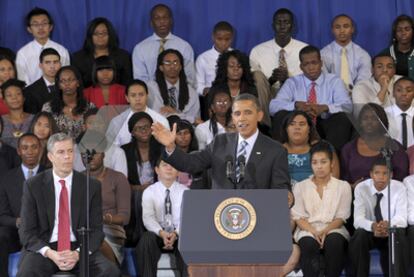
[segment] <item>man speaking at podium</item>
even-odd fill
[[[218,135],[205,149],[187,154],[182,151],[175,146],[176,130],[175,124],[172,131],[168,130],[160,124],[154,123],[152,129],[153,134],[158,141],[166,147],[165,161],[182,172],[194,173],[211,168],[212,189],[291,189],[288,168],[287,154],[282,145],[259,132],[257,124],[262,119],[263,115],[257,98],[251,94],[245,93],[238,96],[234,99],[232,109],[232,117],[237,129],[237,133],[227,133]]]

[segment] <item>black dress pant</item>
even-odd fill
[[[298,243],[301,251],[300,266],[305,277],[316,277],[321,276],[332,277],[336,277],[340,276],[343,268],[346,255],[346,249],[347,241],[343,236],[337,233],[331,233],[326,236],[323,248],[321,250],[319,243],[312,237],[304,237],[300,239]],[[323,263],[320,263],[322,259]]]
[[[17,229],[12,227],[2,226],[0,226],[0,276],[8,277],[8,264],[9,254],[15,252],[19,251],[21,248]]]
[[[137,259],[137,264],[140,277],[157,277],[157,265],[162,253],[162,248],[164,245],[163,240],[159,236],[152,232],[145,232],[141,237],[138,244],[136,251]],[[174,244],[174,248],[172,251],[176,258],[177,268],[181,273],[181,276],[187,276],[186,266],[178,250],[178,241]]]
[[[357,229],[349,242],[349,258],[351,262],[351,275],[360,277],[369,276],[370,266],[370,255],[369,251],[375,248],[379,250],[380,254],[380,263],[384,276],[389,276],[388,243],[388,238],[380,238],[374,237],[373,232],[369,232],[364,229]],[[395,268],[396,270],[394,276],[406,277],[409,260],[409,256],[405,231],[405,229],[397,228],[395,239]]]

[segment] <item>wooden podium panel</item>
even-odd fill
[[[188,269],[189,277],[259,277],[272,276],[276,277],[280,276],[283,265],[267,264],[202,264],[189,264]]]

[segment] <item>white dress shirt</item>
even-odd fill
[[[414,108],[411,106],[407,111],[403,111],[395,104],[385,109],[388,118],[389,124],[389,133],[392,138],[398,141],[402,144],[402,120],[403,118],[401,114],[406,112],[407,134],[407,148],[414,144],[413,127]]]
[[[71,220],[72,220],[71,215],[71,190],[72,186],[73,172],[68,175],[68,176],[64,178],[60,178],[60,177],[56,175],[53,170],[53,176],[55,195],[55,216],[54,225],[51,237],[49,243],[53,243],[58,241],[58,232],[59,216],[58,218],[59,212],[60,195],[62,186],[58,181],[64,179],[68,194],[69,219],[70,221],[70,241],[73,242],[77,240],[75,236],[72,228],[73,228]],[[51,248],[48,246],[46,246],[41,248],[38,252],[45,256],[46,251]]]
[[[246,164],[247,164],[253,148],[258,136],[259,132],[258,128],[255,133],[251,136],[249,138],[245,139],[239,134],[238,135],[238,142],[236,154],[237,155],[241,146],[242,142],[245,141],[247,142],[246,148]]]
[[[274,38],[256,46],[251,50],[250,54],[250,58],[251,70],[254,71],[261,70],[266,77],[266,78],[270,78],[275,68],[279,67],[279,53],[282,48],[276,43]],[[287,64],[289,77],[297,75],[302,73],[300,66],[299,53],[301,49],[308,45],[307,44],[298,40],[291,38],[290,42],[283,48],[286,52],[285,53],[285,59]]]
[[[197,138],[199,149],[200,150],[204,149],[214,138],[214,135],[212,130],[210,127],[211,120],[208,120],[198,125],[195,129],[195,134]],[[217,123],[217,134],[221,134],[226,132],[225,128],[218,122]]]
[[[27,167],[22,163],[21,166],[24,176],[25,180],[29,179],[28,178],[29,172],[30,169]],[[31,168],[32,172],[33,172],[32,177],[36,175],[38,171],[39,167],[39,165],[37,165],[37,166],[32,169]]]
[[[39,57],[43,49],[49,48],[53,48],[59,53],[62,66],[70,65],[70,58],[69,53],[67,49],[61,45],[49,39],[44,46],[35,40],[32,41],[23,46],[17,53],[16,58],[16,65],[18,78],[23,81],[25,81],[27,86],[38,80],[42,76],[42,72],[39,66]]]
[[[200,106],[198,94],[196,92],[189,84],[188,86],[189,99],[187,104],[182,111],[179,111],[179,113],[175,113],[182,119],[185,119],[194,124],[195,119],[200,116]],[[149,94],[148,102],[148,106],[157,112],[160,113],[161,108],[165,106],[163,99],[160,92],[158,84],[154,81],[147,82]],[[175,92],[177,103],[177,110],[179,103],[179,89],[180,83],[179,81],[173,85],[166,81],[167,89],[173,87],[177,87]],[[171,114],[167,115],[167,117]]]
[[[408,225],[414,225],[414,200],[413,202],[414,196],[414,175],[410,175],[403,180],[403,182],[406,188],[407,192],[407,199],[410,199],[410,201],[407,201],[407,217]]]
[[[139,79],[144,81],[155,80],[155,73],[157,66],[157,60],[159,53],[160,42],[161,38],[154,33],[154,34],[137,44],[134,48],[132,53],[133,71],[133,75],[135,79]],[[184,68],[187,78],[187,80],[190,84],[195,85],[194,53],[190,44],[184,40],[170,33],[165,37],[166,41],[164,45],[164,49],[176,49],[181,53],[184,59]]]
[[[372,233],[372,225],[376,220],[374,210],[377,200],[376,193],[382,193],[383,196],[380,202],[381,213],[385,221],[388,221],[388,187],[381,191],[377,191],[371,178],[358,184],[355,189],[354,193],[355,197],[354,202],[354,226],[356,229],[361,228]],[[403,228],[407,227],[407,191],[405,186],[403,183],[396,180],[391,180],[391,225],[394,226]]]
[[[131,140],[131,134],[128,128],[128,122],[131,117],[134,113],[129,107],[128,109],[112,119],[108,127],[107,132],[107,141],[113,141],[113,145],[114,144],[118,146],[121,146],[130,142]],[[145,112],[150,115],[154,122],[159,122],[165,127],[169,129],[170,127],[168,121],[165,117],[146,106]]]
[[[163,220],[165,212],[165,201],[166,191],[167,187],[160,181],[151,185],[143,192],[142,201],[142,217],[144,225],[148,231],[154,232],[155,234],[159,235],[159,231],[162,230],[161,224]],[[179,235],[179,231],[182,201],[184,191],[189,189],[186,186],[175,181],[168,189],[170,190],[170,196],[172,207],[171,211],[173,219],[173,223],[175,230]]]

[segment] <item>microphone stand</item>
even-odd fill
[[[389,277],[393,277],[395,272],[395,236],[397,230],[395,226],[392,226],[391,219],[391,174],[392,170],[391,163],[391,159],[393,151],[386,146],[380,150],[380,151],[386,161],[387,169],[387,175],[388,173],[387,181],[388,203],[387,202],[389,229],[388,245],[389,271]]]
[[[87,155],[84,158],[86,162],[85,164],[86,170],[86,225],[77,230],[79,233],[81,238],[80,249],[80,277],[89,277],[89,243],[90,221],[90,216],[89,212],[90,208],[89,198],[90,188],[89,190],[90,184],[90,163],[93,157],[96,152],[93,148],[92,150],[87,149],[85,154]]]

